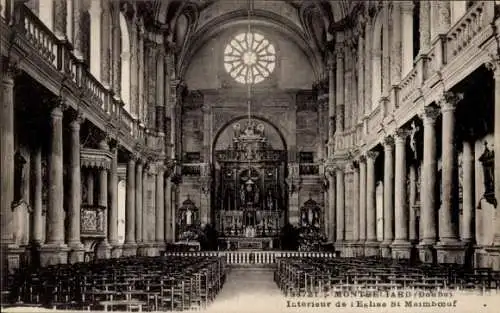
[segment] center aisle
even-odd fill
[[[247,267],[242,268],[231,268],[227,276],[225,284],[213,303],[209,305],[207,312],[279,312],[283,311],[286,301],[273,279],[273,269],[269,268]]]

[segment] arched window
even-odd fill
[[[127,22],[124,15],[121,12],[119,20],[120,24],[121,40],[121,98],[124,103],[124,108],[129,112],[131,112],[130,103],[130,44],[128,27]]]
[[[379,12],[375,20],[373,31],[372,61],[372,104],[374,109],[378,105],[382,92],[383,83],[382,70],[383,43],[383,33],[382,14],[383,13]]]

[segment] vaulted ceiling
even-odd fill
[[[339,0],[328,1],[324,0],[158,0],[147,2],[147,13],[150,25],[154,24],[156,29],[161,29],[168,40],[176,50],[178,64],[180,71],[188,63],[190,58],[205,42],[225,29],[239,25],[250,23],[254,25],[272,28],[296,43],[307,55],[316,70],[320,71],[328,42],[334,39],[334,33],[335,25],[342,21],[348,14],[357,1]]]

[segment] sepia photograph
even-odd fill
[[[420,0],[0,0],[0,116],[1,312],[151,312],[268,313],[325,312],[355,313],[500,312],[500,153],[494,153],[500,145],[500,1]]]

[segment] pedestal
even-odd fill
[[[392,241],[384,241],[380,244],[380,248],[381,254],[383,258],[391,258],[392,254],[391,251]]]
[[[463,243],[458,241],[456,242],[439,242],[435,247],[437,254],[437,261],[440,263],[449,263],[464,264],[465,260],[465,254],[466,250],[465,249],[466,245]]]
[[[345,244],[343,241],[338,241],[334,243],[334,247],[336,252],[340,252],[340,256],[342,257],[346,257],[345,252],[346,252],[345,249],[344,243]]]
[[[372,242],[367,242],[365,243],[364,252],[364,256],[368,257],[379,256],[380,254],[380,249],[379,251],[380,245],[379,243],[375,241],[370,241]]]
[[[50,265],[63,264],[67,264],[68,260],[68,255],[69,249],[67,245],[63,244],[56,244],[54,245],[43,245],[40,249],[40,266],[45,267]]]
[[[419,257],[420,261],[426,263],[435,263],[437,258],[436,257],[436,249],[435,251],[434,246],[432,243],[422,242],[418,245]]]
[[[396,241],[391,245],[392,251],[392,258],[397,260],[398,259],[410,259],[411,257],[412,246],[410,242],[406,241]]]
[[[4,254],[5,252],[6,263],[3,267],[8,270],[9,273],[13,273],[16,269],[20,268],[21,259],[21,255],[25,252],[24,248],[18,246],[18,245],[11,244],[6,246],[2,246],[2,254]]]
[[[111,247],[107,241],[103,241],[98,244],[98,245],[96,253],[96,259],[107,259],[111,258]]]
[[[68,262],[71,264],[79,263],[84,261],[85,249],[84,245],[80,243],[81,244],[70,244],[68,245],[69,249],[68,258]]]
[[[159,254],[157,246],[153,243],[146,243],[148,244],[143,244],[138,248],[137,253],[138,255],[143,256],[158,256]]]
[[[135,244],[124,244],[122,247],[122,256],[125,257],[136,256],[137,254],[138,246]]]
[[[118,244],[114,245],[113,245],[111,249],[111,258],[120,258],[123,254],[123,252],[122,245]]]
[[[498,271],[500,270],[500,247],[496,246],[491,246],[487,247],[484,247],[484,249],[488,255],[487,266],[488,267],[492,268],[493,270]]]

